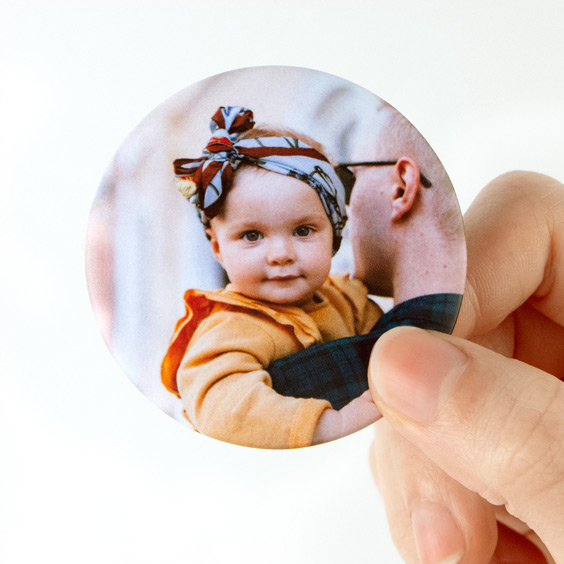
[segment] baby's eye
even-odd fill
[[[314,230],[313,228],[305,225],[303,225],[298,227],[294,230],[294,234],[299,237],[306,237],[312,234]]]
[[[254,230],[250,230],[252,231],[247,231],[242,234],[241,238],[246,241],[250,242],[254,242],[260,240],[258,239],[262,239],[263,235],[258,231]]]

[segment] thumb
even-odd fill
[[[561,532],[564,515],[564,456],[562,446],[564,431],[564,384],[552,375],[515,360],[506,358],[476,344],[450,336],[409,327],[403,327],[388,331],[375,345],[369,367],[370,388],[376,404],[391,425],[456,480],[494,504],[504,504],[510,513],[527,523],[556,555],[564,556],[564,543]]]

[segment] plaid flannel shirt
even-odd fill
[[[450,334],[454,327],[463,295],[454,293],[440,293],[420,296],[400,303],[384,314],[369,333],[319,344],[277,360],[268,367],[274,390],[285,396],[326,399],[338,410],[368,389],[367,370],[371,351],[376,340],[384,333],[393,327],[409,325]]]

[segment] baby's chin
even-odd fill
[[[314,291],[309,290],[306,292],[285,291],[285,290],[270,292],[256,292],[242,291],[235,286],[234,289],[245,296],[255,300],[275,305],[293,307],[303,307],[315,302],[314,295]]]

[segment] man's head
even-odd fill
[[[452,185],[442,165],[429,145],[414,127],[396,110],[384,103],[377,115],[376,127],[371,130],[373,134],[362,136],[362,142],[358,144],[351,159],[352,163],[380,162],[379,166],[363,165],[349,167],[356,177],[350,200],[350,230],[355,261],[355,276],[364,281],[374,294],[394,296],[394,280],[397,273],[398,258],[410,251],[414,254],[418,249],[422,254],[430,250],[422,247],[422,241],[445,242],[459,240],[462,235],[459,209]]]

